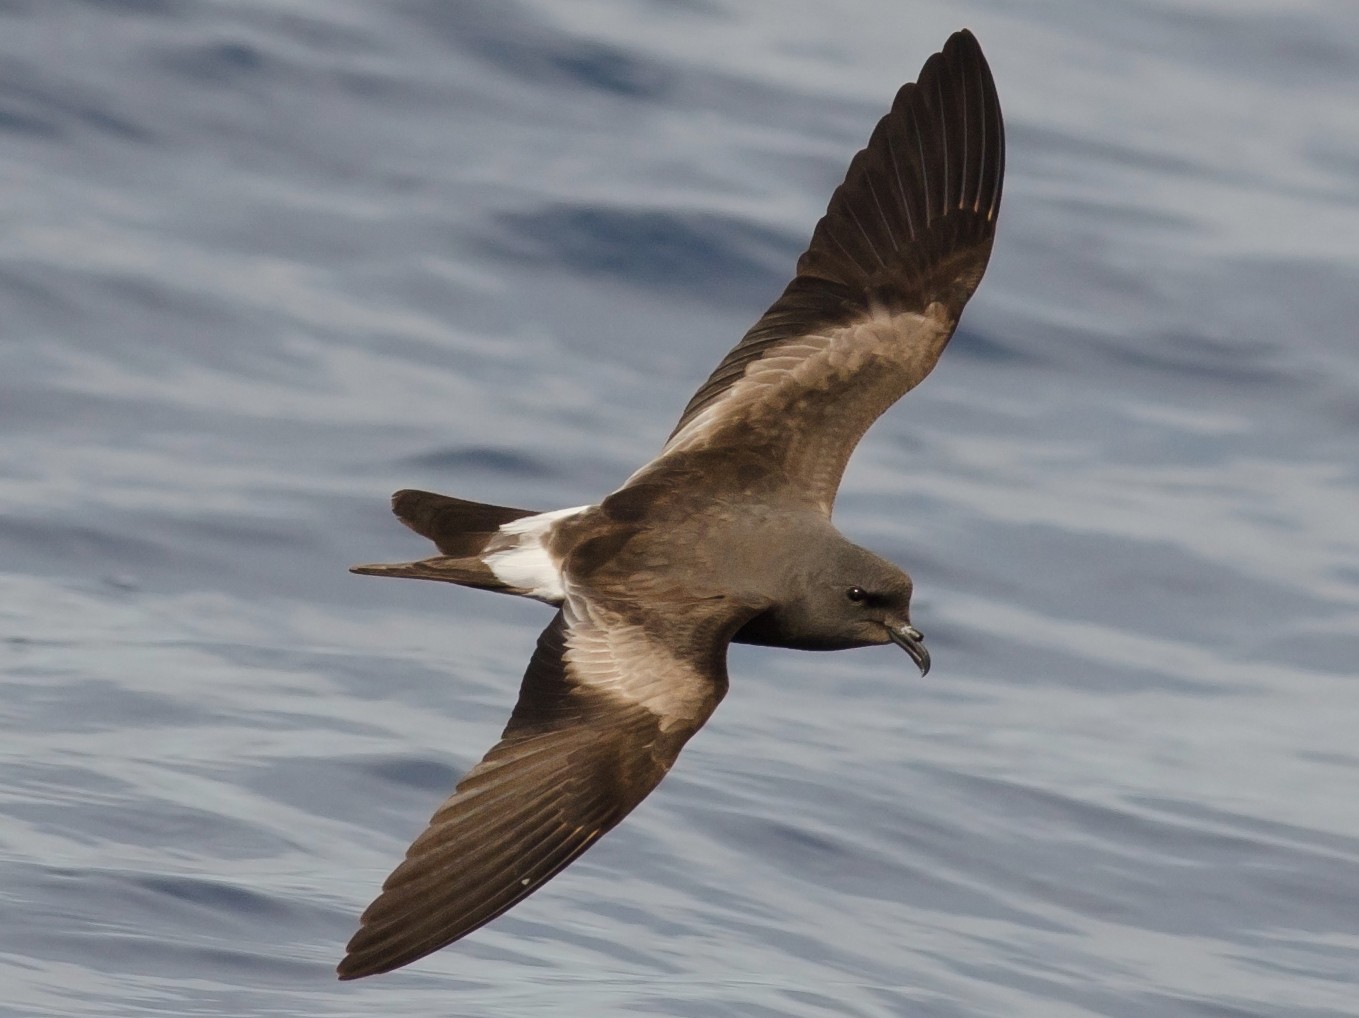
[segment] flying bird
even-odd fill
[[[443,581],[540,600],[558,609],[537,643],[504,734],[437,811],[369,906],[337,972],[345,980],[390,971],[452,943],[513,907],[577,858],[637,806],[667,774],[685,743],[707,720],[727,691],[726,653],[730,641],[819,651],[896,643],[925,674],[931,659],[909,615],[912,581],[903,570],[845,539],[830,522],[833,503],[848,458],[871,422],[934,369],[988,263],[1001,196],[1004,161],[1003,124],[994,82],[976,39],[966,30],[954,34],[899,93],[834,193],[787,288],[695,393],[659,454],[598,504],[548,512],[493,506],[421,491],[400,490],[391,503],[401,522],[436,545],[439,555],[412,563],[354,566],[356,573]]]

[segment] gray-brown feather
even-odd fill
[[[396,492],[392,498],[392,512],[408,527],[416,533],[433,541],[445,556],[464,557],[476,555],[504,523],[535,514],[535,511],[493,505],[465,500],[430,492],[406,489]]]

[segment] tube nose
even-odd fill
[[[904,649],[918,667],[922,677],[926,675],[930,668],[931,661],[929,653],[923,644],[923,634],[913,626],[908,624],[899,628],[889,625],[887,628],[889,639]]]

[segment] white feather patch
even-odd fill
[[[581,506],[529,516],[502,525],[481,560],[503,584],[525,591],[524,595],[557,605],[566,597],[559,563],[546,549],[545,539],[558,521],[582,512],[591,507]]]
[[[603,612],[575,594],[567,598],[564,609],[568,629],[564,659],[574,682],[609,695],[625,706],[644,708],[656,716],[662,733],[683,726],[697,729],[715,706],[711,676],[699,674],[693,665],[678,659],[670,648],[649,638],[643,628]]]

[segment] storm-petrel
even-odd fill
[[[392,970],[456,941],[533,893],[617,824],[654,789],[727,690],[726,652],[730,641],[818,650],[897,643],[925,673],[931,660],[908,614],[913,582],[904,571],[846,540],[831,524],[832,506],[847,459],[870,424],[934,368],[988,262],[1001,197],[1004,157],[1003,123],[992,76],[974,36],[962,30],[924,64],[917,83],[907,83],[851,164],[784,292],[695,393],[659,455],[596,505],[540,513],[407,490],[393,496],[393,510],[402,522],[437,545],[440,555],[419,562],[355,567],[358,573],[445,581],[533,598],[558,607],[527,667],[517,703],[501,739],[457,786],[369,906],[338,970],[344,980]]]

